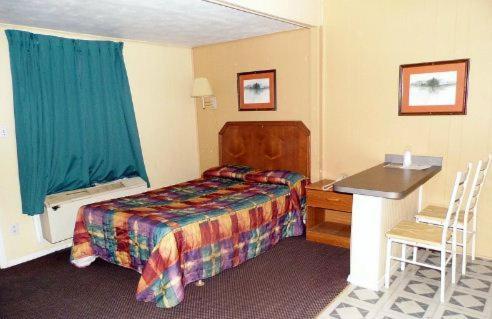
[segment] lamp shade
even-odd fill
[[[192,97],[196,97],[211,96],[213,95],[212,89],[209,82],[207,78],[196,78],[194,81],[192,93]]]

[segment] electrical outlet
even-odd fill
[[[6,126],[4,125],[0,125],[0,138],[7,138],[8,136],[8,130]]]
[[[10,226],[9,231],[11,235],[18,235],[20,231],[20,227],[19,223],[15,223]]]

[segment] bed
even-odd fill
[[[305,188],[309,175],[309,131],[300,121],[283,122],[227,122],[219,134],[219,166],[205,171],[201,178],[135,195],[87,205],[79,210],[75,227],[71,261],[78,267],[86,267],[97,257],[118,265],[136,270],[141,274],[136,293],[137,300],[156,303],[158,307],[168,308],[178,305],[184,298],[184,289],[187,284],[217,275],[223,270],[234,267],[266,251],[283,238],[301,235],[304,229],[303,222],[305,208]]]

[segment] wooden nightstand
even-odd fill
[[[327,191],[322,191],[322,186],[332,182],[331,180],[322,180],[306,186],[307,192],[307,207],[306,236],[307,240],[346,248],[350,247],[351,218],[352,206],[352,194],[336,193],[331,189]]]

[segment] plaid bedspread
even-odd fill
[[[228,268],[234,267],[266,251],[282,238],[303,234],[303,223],[306,179],[299,175],[280,171],[270,171],[265,179],[257,174],[250,180],[220,177],[208,177],[131,196],[88,205],[79,210],[75,227],[71,260],[92,256],[96,256],[113,263],[141,272],[136,294],[137,301],[155,301],[158,307],[173,307],[184,299],[184,287],[189,283],[213,276]]]

